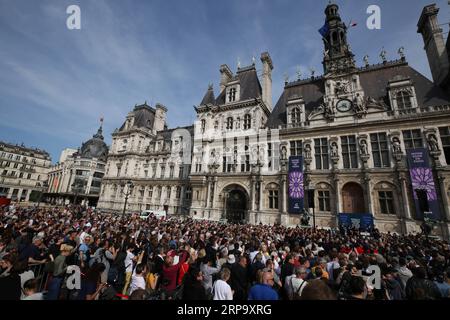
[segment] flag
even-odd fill
[[[328,35],[329,31],[329,26],[327,22],[325,22],[324,26],[318,30],[321,35],[325,38]]]
[[[348,23],[348,28],[351,28],[357,26],[357,22],[353,22],[353,20],[350,20],[349,25]]]

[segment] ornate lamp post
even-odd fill
[[[125,200],[122,214],[125,215],[128,199],[129,197],[132,193],[134,186],[133,182],[130,180],[129,180],[125,183],[121,183],[122,191],[125,197]],[[125,191],[124,192],[125,186],[127,186],[127,190]]]

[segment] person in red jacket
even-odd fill
[[[165,262],[163,267],[162,276],[162,289],[166,291],[169,296],[173,293],[177,286],[177,278],[179,274],[179,270],[188,257],[188,253],[185,251],[182,252],[179,257],[179,262],[176,264],[174,264],[174,256],[176,255],[175,251],[171,251],[173,252],[169,252],[165,258]]]

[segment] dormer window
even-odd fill
[[[412,109],[411,96],[406,90],[401,90],[403,91],[399,91],[396,95],[397,105],[399,110]]]
[[[226,103],[232,103],[238,101],[239,101],[240,93],[240,86],[238,81],[234,81],[234,82],[228,84],[226,91]]]
[[[300,124],[301,122],[301,112],[299,108],[298,107],[294,107],[291,111],[291,123],[294,124]]]
[[[227,123],[226,128],[228,130],[232,130],[233,128],[233,119],[232,117],[228,117],[227,119]]]
[[[244,130],[247,130],[251,128],[251,116],[250,114],[246,114],[244,117]]]
[[[230,102],[234,102],[236,99],[236,90],[237,92],[236,88],[230,88],[229,92],[228,93],[228,101]]]
[[[412,112],[414,113],[418,111],[417,109],[418,107],[416,96],[415,89],[411,80],[402,76],[398,76],[389,82],[388,88],[389,92],[389,96],[392,108],[393,111],[397,114],[408,114]]]

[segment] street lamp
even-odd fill
[[[134,186],[133,182],[130,180],[129,179],[126,183],[122,183],[121,185],[122,189],[122,192],[125,196],[125,200],[123,209],[123,213],[121,214],[125,215],[128,199],[131,194],[132,194],[132,189],[133,191]],[[125,193],[124,191],[126,185],[128,187]]]

